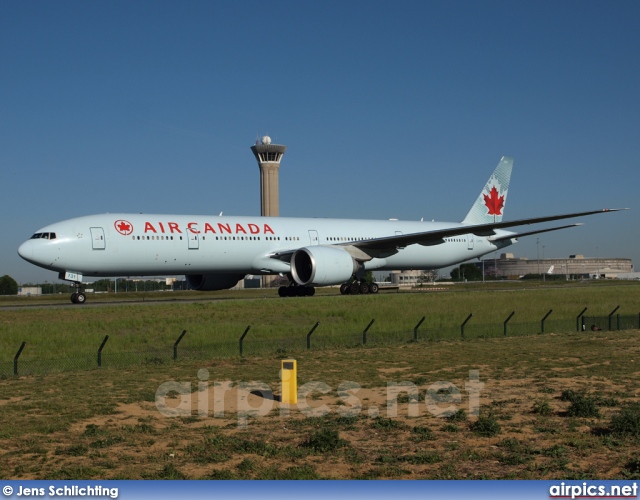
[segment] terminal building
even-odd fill
[[[502,253],[498,259],[487,259],[475,264],[484,269],[484,277],[505,277],[511,279],[517,279],[524,276],[540,274],[564,276],[568,279],[615,279],[620,278],[627,279],[634,271],[632,260],[627,258],[589,258],[582,255],[572,255],[568,258],[536,259],[518,258],[512,253]]]

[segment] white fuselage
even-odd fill
[[[290,263],[272,255],[318,245],[345,248],[360,241],[464,226],[460,223],[330,219],[308,218],[159,215],[155,214],[104,214],[76,218],[47,226],[35,233],[43,236],[27,240],[19,247],[19,254],[26,260],[44,268],[59,272],[70,271],[87,276],[103,277],[118,276],[181,275],[216,273],[262,274],[290,273]],[[428,246],[410,244],[391,255],[363,261],[364,270],[437,269],[473,259],[514,243],[508,238],[494,244],[484,237],[465,233]],[[495,234],[508,235],[512,233],[499,230]]]

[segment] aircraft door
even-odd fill
[[[315,230],[309,230],[310,244],[311,245],[319,245],[319,241],[318,232]]]
[[[191,225],[190,228],[194,230],[187,230],[188,246],[189,250],[195,250],[199,249],[199,238],[198,229],[196,225]]]
[[[91,227],[90,229],[92,242],[92,246],[93,250],[104,250],[106,247],[106,243],[105,236],[103,228],[99,227]]]
[[[474,235],[472,234],[468,234],[467,236],[468,250],[473,250],[474,248]]]
[[[397,236],[403,235],[403,232],[401,231],[396,230],[395,233],[396,237]],[[398,250],[406,248],[405,246],[397,246],[397,248]]]

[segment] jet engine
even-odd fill
[[[359,269],[360,265],[345,249],[329,246],[302,247],[294,253],[291,260],[291,273],[295,281],[300,285],[318,286],[339,284],[349,280],[354,273]]]
[[[244,278],[244,274],[238,274],[218,273],[220,274],[192,275],[187,275],[185,276],[190,289],[201,291],[208,291],[228,289],[236,285],[238,281]]]

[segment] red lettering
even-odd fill
[[[157,233],[156,229],[153,226],[150,222],[145,222],[145,225],[144,232],[152,231],[153,233]]]
[[[200,232],[197,228],[197,223],[193,222],[189,222],[187,226],[188,230],[195,234],[199,234]],[[196,227],[193,227],[194,226]]]
[[[271,229],[269,225],[265,223],[264,226],[264,234],[271,233],[271,234],[275,234],[273,230]]]
[[[216,232],[212,226],[207,222],[206,224],[205,222],[205,227],[204,231],[205,233],[209,232],[216,233]]]
[[[170,233],[174,233],[174,230],[179,233],[181,233],[180,229],[179,231],[178,223],[172,222],[168,222],[169,230],[172,232]]]
[[[236,229],[235,230],[237,235],[240,232],[247,234],[246,230],[245,230],[241,224],[237,223],[236,225]]]
[[[255,224],[250,223],[249,225],[248,223],[249,230],[251,234],[257,234],[260,232],[259,227]]]
[[[231,229],[229,224],[226,224],[218,223],[218,227],[221,233],[224,231],[225,231],[229,234],[231,234]]]
[[[157,223],[159,224],[161,232],[164,233],[165,233],[164,227],[162,223],[162,222]]]

